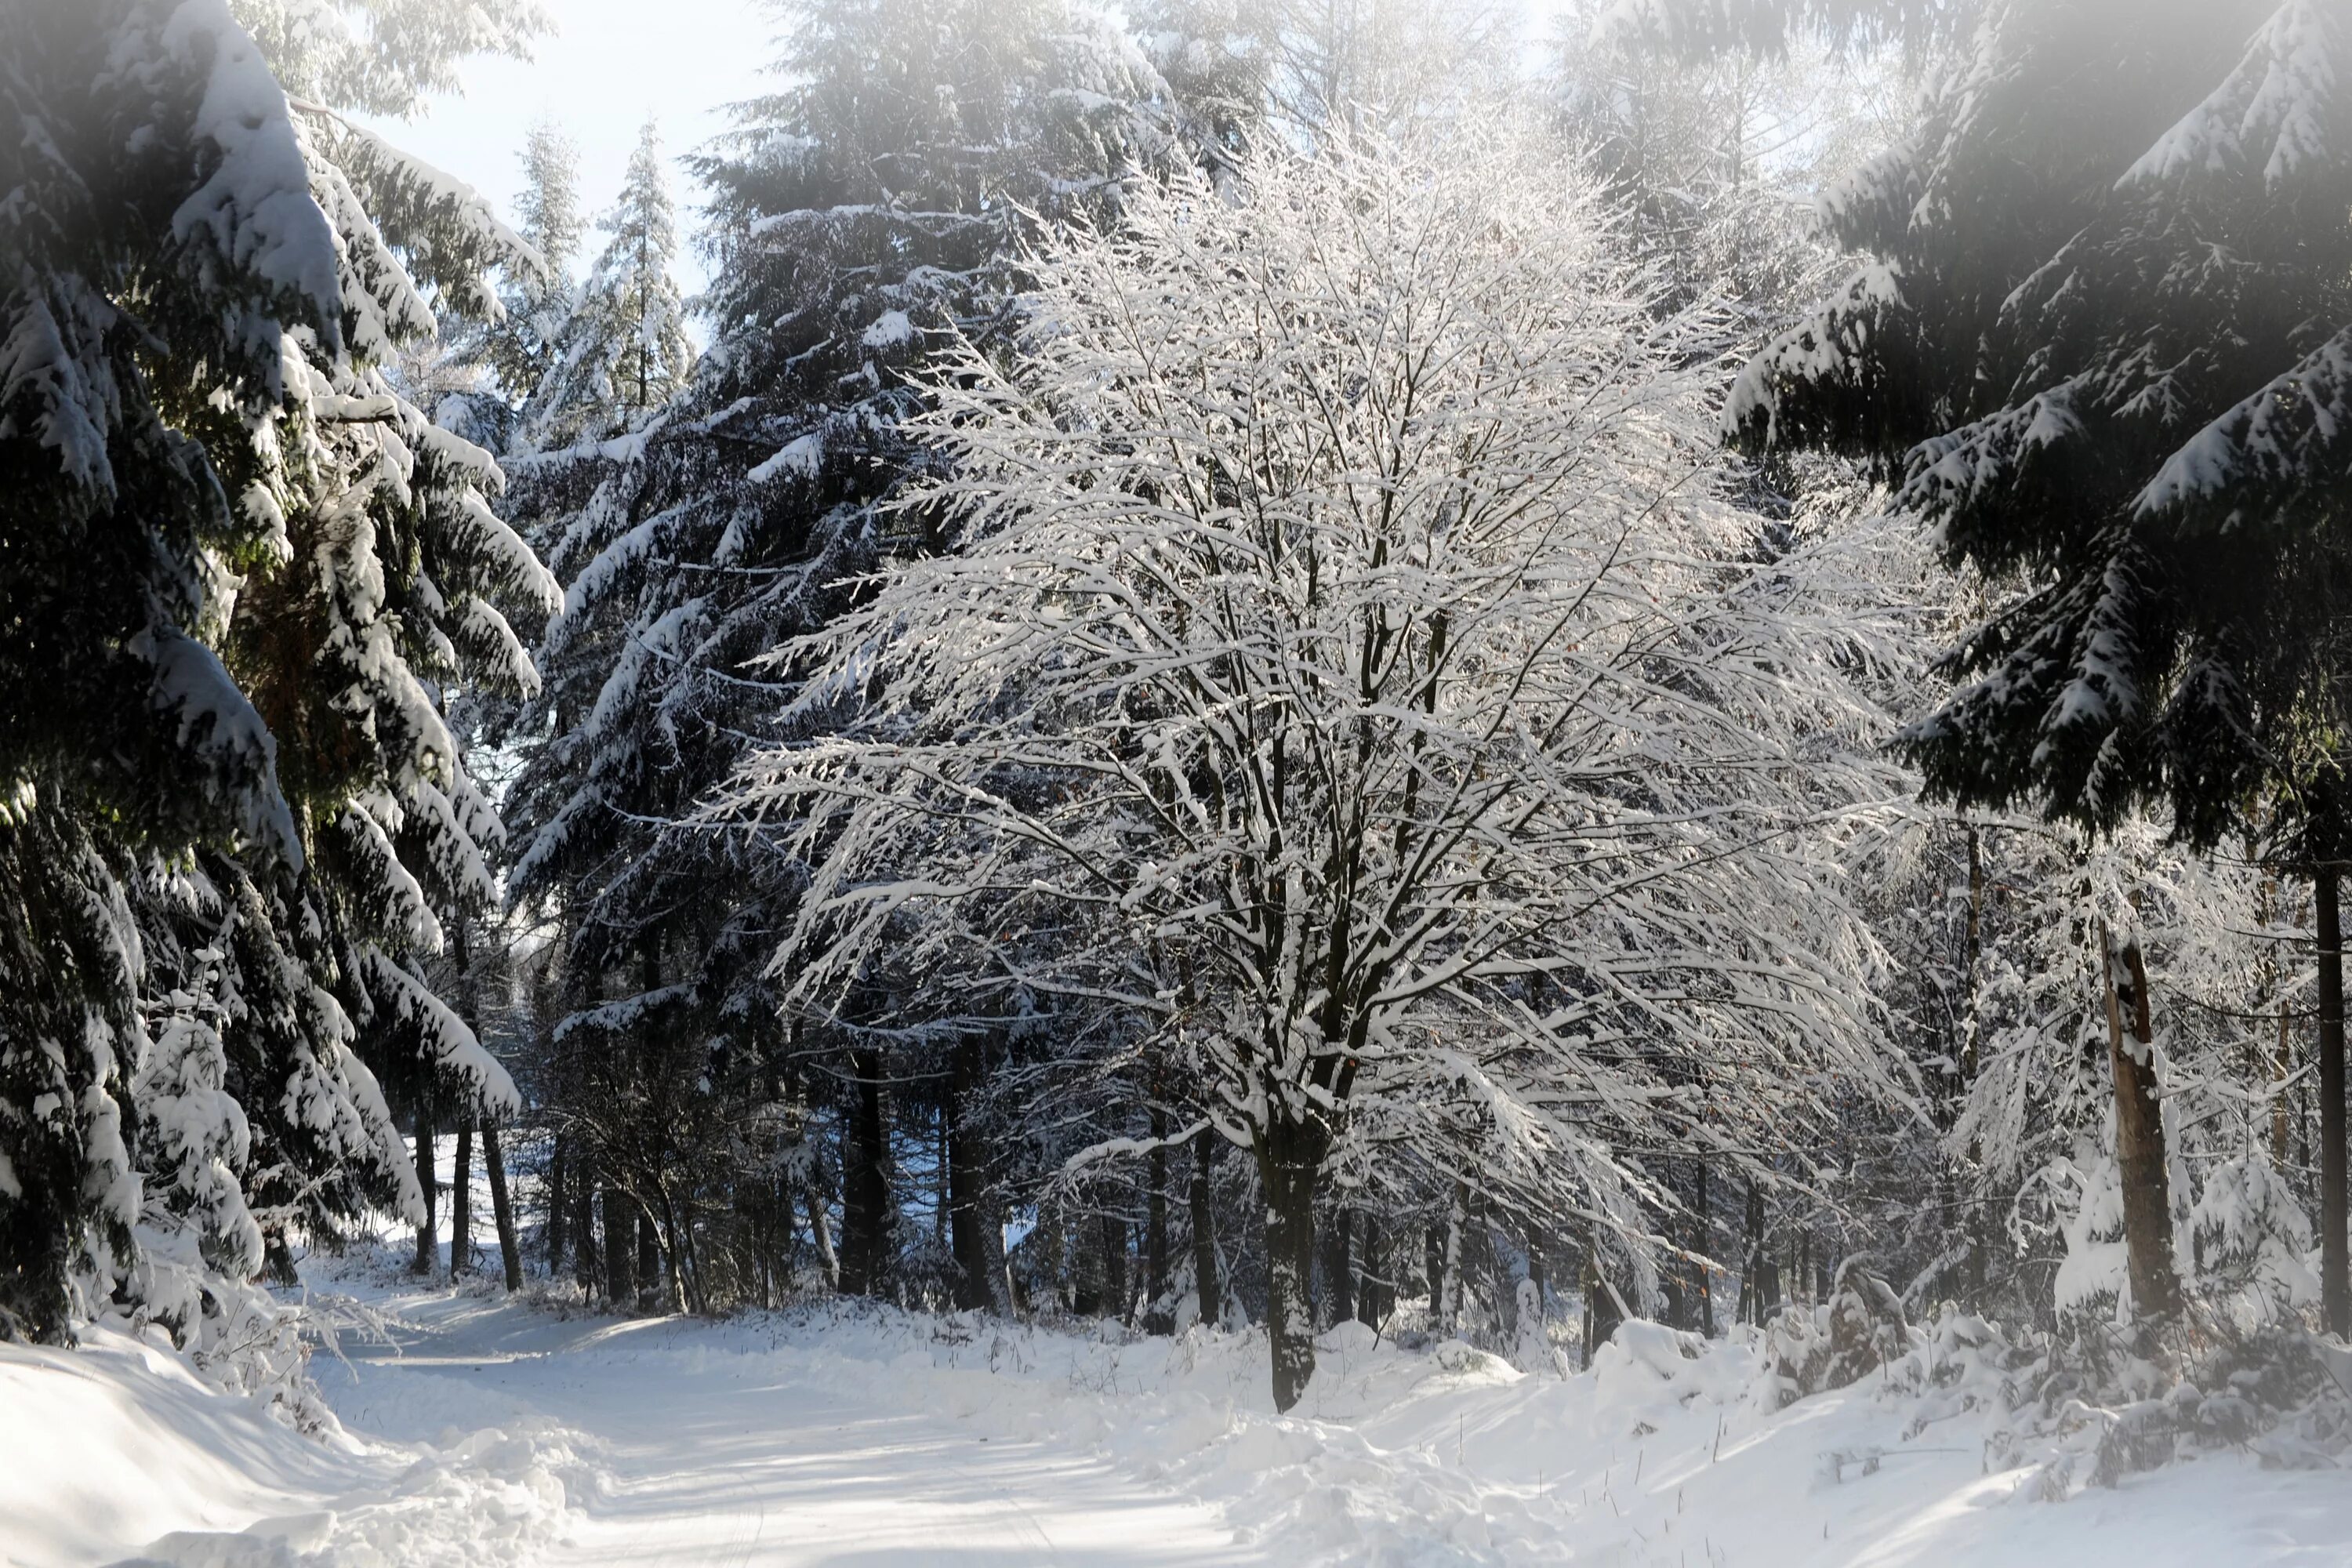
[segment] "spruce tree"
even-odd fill
[[[2265,801],[2276,854],[2318,880],[2321,918],[2325,1282],[2330,1326],[2352,1329],[2347,1268],[2338,937],[2327,921],[2340,858],[2342,708],[2337,606],[2350,585],[2343,514],[2352,349],[2352,27],[2324,0],[1989,0],[1916,134],[1846,183],[1825,204],[1836,237],[1870,258],[1817,313],[1771,343],[1748,368],[1727,412],[1731,427],[1752,447],[1818,447],[1871,458],[1897,480],[1896,504],[1996,590],[1994,607],[1947,661],[1959,689],[1903,737],[1935,795],[1969,805],[2038,801],[2051,815],[2108,829],[2142,802],[2161,805],[2190,844],[2212,845]],[[1689,39],[1767,41],[1820,7],[1654,2],[1648,16]],[[1935,6],[1828,7],[1847,19],[1924,23]],[[2118,1069],[2146,1074],[2145,1047],[2118,1047]]]
[[[498,479],[485,453],[434,430],[383,374],[401,344],[431,331],[426,298],[484,300],[483,269],[523,249],[469,193],[343,120],[341,109],[412,107],[466,52],[520,42],[525,12],[500,0],[444,0],[414,9],[401,49],[383,51],[366,17],[299,27],[270,5],[100,0],[0,14],[0,95],[26,133],[0,156],[8,274],[0,279],[0,674],[11,686],[0,748],[0,1331],[55,1339],[110,1298],[198,1337],[230,1327],[216,1300],[268,1262],[284,1272],[290,1228],[324,1232],[368,1202],[411,1205],[415,1192],[376,1072],[428,1074],[471,1096],[510,1094],[504,1074],[415,980],[415,957],[438,942],[441,910],[484,889],[481,849],[498,825],[457,763],[436,704],[450,682],[531,684],[530,663],[499,608],[544,598],[546,574],[483,500]]]
[[[921,521],[890,519],[889,499],[931,459],[901,428],[923,400],[907,378],[950,322],[989,336],[1013,308],[1015,247],[1028,220],[1103,202],[1160,142],[1151,69],[1104,17],[1050,0],[824,0],[795,7],[781,68],[791,87],[745,107],[738,130],[694,166],[712,191],[712,344],[688,386],[647,418],[617,405],[637,390],[617,375],[603,426],[583,420],[572,444],[517,460],[513,510],[570,584],[542,651],[548,691],[524,719],[532,742],[516,806],[526,826],[514,887],[570,918],[574,1016],[560,1028],[558,1073],[590,1095],[575,1122],[606,1166],[633,1160],[648,1185],[664,1162],[700,1170],[712,1142],[805,1123],[776,1098],[808,1070],[787,1057],[765,968],[791,896],[791,870],[753,841],[693,826],[693,814],[756,739],[773,732],[793,677],[760,661],[772,647],[824,622],[887,552],[923,546]],[[883,1100],[853,1089],[862,1183],[878,1182]],[[600,274],[625,280],[630,229],[616,229]],[[848,1255],[871,1261],[876,1237],[845,1236]],[[869,1284],[887,1276],[887,1262],[858,1271]],[[733,1201],[714,1177],[714,1206]]]
[[[672,279],[678,246],[674,206],[655,127],[647,122],[629,162],[623,191],[599,226],[609,237],[584,286],[570,298],[570,309],[545,341],[539,376],[522,407],[517,438],[521,449],[555,449],[637,428],[681,391],[693,366],[693,351],[686,334],[686,307]],[[534,171],[526,221],[556,222],[550,237],[562,238],[561,204],[566,200],[558,153],[534,141],[525,154]],[[539,307],[551,316],[557,297]]]

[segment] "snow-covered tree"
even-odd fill
[[[1008,366],[961,347],[918,426],[953,462],[901,510],[952,518],[954,548],[892,569],[872,600],[780,656],[817,671],[794,709],[819,734],[761,752],[739,779],[733,807],[777,825],[816,868],[775,971],[797,1005],[823,1016],[910,918],[937,911],[931,940],[1051,991],[1087,993],[1168,1035],[1223,1136],[1251,1152],[1264,1198],[1276,1399],[1287,1408],[1311,1376],[1315,1205],[1323,1183],[1409,1163],[1583,1216],[1646,1261],[1661,1148],[1699,1150],[1735,1167],[1820,1110],[1791,1086],[1832,1067],[1862,1088],[1883,1083],[1862,1024],[1870,958],[1835,885],[1834,823],[1891,782],[1842,742],[1869,722],[1847,673],[1877,653],[1872,619],[1843,600],[1836,550],[1757,558],[1754,521],[1726,502],[1735,473],[1709,450],[1721,324],[1707,313],[1658,310],[1655,279],[1614,250],[1601,189],[1550,146],[1505,128],[1458,123],[1433,151],[1335,140],[1313,158],[1261,151],[1223,199],[1193,177],[1133,192],[1117,222],[1076,225],[1034,258],[1019,358]]]
[[[695,356],[686,331],[686,309],[674,279],[678,241],[666,167],[654,125],[647,123],[630,159],[621,195],[598,226],[610,237],[583,286],[531,304],[551,315],[560,305],[569,307],[544,342],[537,381],[522,402],[517,437],[523,449],[560,449],[637,428],[685,387]],[[535,173],[529,193],[539,221],[564,223],[560,208],[566,200],[560,151],[535,141],[525,150]]]
[[[2193,843],[2212,844],[2243,826],[2248,802],[2269,795],[2275,855],[2313,877],[2317,891],[2322,1078],[2340,1087],[2343,1053],[2336,886],[2343,795],[2332,735],[2343,722],[2335,611],[2344,576],[2339,408],[2352,313],[2352,104],[2345,97],[2352,29],[2326,0],[2238,0],[2149,7],[2105,0],[1989,0],[1916,133],[1848,182],[1827,206],[1838,237],[1871,258],[1817,312],[1769,346],[1742,378],[1728,420],[1751,443],[1826,447],[1874,458],[1901,480],[1895,502],[1995,586],[1998,602],[1950,658],[1963,686],[1906,736],[1933,791],[1968,805],[2026,801],[2101,828],[2153,801]],[[2322,1202],[2330,1325],[2352,1329],[2341,1092],[2327,1089]],[[1643,8],[1703,36],[1727,22],[1722,5],[1653,0]],[[2165,1231],[2152,1196],[2126,1188],[2150,1252]],[[1738,8],[1767,33],[1809,9],[1784,5]],[[2149,1093],[2137,1055],[2122,1058],[2124,1098]]]
[[[448,365],[466,374],[442,396],[428,400],[436,422],[501,454],[514,445],[528,416],[542,426],[553,417],[573,418],[573,410],[551,411],[551,379],[562,362],[566,335],[580,303],[580,286],[571,274],[586,230],[578,191],[578,149],[552,122],[541,121],[530,127],[519,157],[525,179],[516,205],[520,233],[535,255],[536,264],[512,268],[499,292],[499,312],[492,321],[442,321],[441,351]]]
[[[235,1274],[253,1263],[255,1236],[282,1268],[289,1226],[327,1227],[371,1199],[401,1205],[415,1191],[373,1072],[414,1059],[476,1097],[511,1091],[468,1033],[429,1013],[397,973],[438,937],[436,907],[480,886],[480,847],[497,826],[457,766],[432,688],[460,680],[525,687],[535,678],[500,609],[548,593],[545,572],[484,501],[497,474],[484,452],[435,431],[383,375],[401,343],[432,330],[425,295],[486,300],[485,268],[523,250],[472,195],[342,120],[341,106],[394,107],[439,84],[457,54],[517,43],[523,14],[494,0],[409,6],[400,50],[378,52],[368,30],[389,20],[280,7],[110,1],[16,9],[0,20],[0,89],[27,135],[10,154],[0,453],[8,489],[1,665],[16,690],[1,750],[8,952],[0,1008],[0,1325],[56,1337],[112,1293],[194,1334],[196,1299],[133,1271],[133,1245]],[[389,1020],[420,1019],[404,1043]]]
[[[695,167],[713,190],[711,343],[689,385],[637,429],[517,459],[512,514],[541,540],[571,586],[542,651],[549,689],[524,721],[534,740],[517,800],[529,832],[517,861],[516,888],[568,920],[578,1021],[564,1026],[564,1057],[640,1055],[599,1097],[664,1074],[662,1121],[708,1135],[807,1079],[809,1054],[787,1052],[762,968],[791,895],[791,869],[738,838],[676,826],[775,722],[790,680],[755,663],[770,647],[823,623],[884,550],[921,544],[887,538],[876,507],[932,460],[903,426],[927,395],[908,378],[936,339],[959,323],[985,337],[1013,289],[1013,247],[1032,214],[1049,216],[1108,199],[1159,144],[1151,69],[1103,16],[1054,0],[847,3],[798,5],[780,63],[788,88],[746,107],[740,129]],[[875,1187],[888,1110],[877,1089],[850,1089],[856,1192]],[[887,1253],[875,1238],[887,1205],[860,1201],[850,1209],[844,1265]],[[657,1169],[632,1159],[634,1186],[650,1187]],[[852,1081],[883,1076],[868,1053]]]

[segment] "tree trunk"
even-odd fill
[[[1590,1367],[1597,1348],[1609,1342],[1616,1328],[1627,1316],[1624,1302],[1602,1268],[1597,1238],[1589,1237],[1580,1288],[1586,1308],[1584,1343],[1586,1366]]]
[[[881,1292],[888,1247],[888,1185],[885,1169],[886,1136],[881,1099],[881,1064],[877,1053],[865,1049],[853,1054],[852,1062],[856,1081],[849,1114],[848,1136],[845,1139],[842,1289],[846,1294],[874,1296]]]
[[[1444,1225],[1441,1222],[1423,1226],[1424,1274],[1426,1278],[1428,1311],[1433,1330],[1437,1330],[1446,1286],[1446,1247]]]
[[[1761,1327],[1780,1302],[1779,1267],[1766,1242],[1767,1223],[1764,1193],[1759,1183],[1749,1184],[1747,1210],[1748,1237],[1740,1299],[1739,1321]]]
[[[1959,1086],[1954,1111],[1964,1110],[1979,1071],[1982,1023],[1979,994],[1982,953],[1983,913],[1986,892],[1980,832],[1973,822],[1967,826],[1968,879],[1968,910],[1965,925],[1963,1032],[1958,1059]],[[1988,1254],[1981,1204],[1969,1200],[1982,1194],[1965,1194],[1952,1182],[1949,1202],[1963,1205],[1957,1210],[1966,1247],[1963,1298],[1971,1309],[1982,1310],[1987,1287]],[[1973,1177],[1981,1168],[1981,1146],[1972,1137],[1967,1153],[1967,1168]]]
[[[423,1217],[417,1231],[412,1273],[430,1277],[437,1270],[437,1187],[436,1142],[430,1084],[419,1091],[415,1119],[416,1172],[423,1205]]]
[[[978,1088],[981,1065],[977,1047],[967,1045],[956,1048],[949,1095],[942,1105],[947,1131],[951,1255],[958,1268],[953,1298],[958,1309],[1005,1312],[1001,1222],[997,1216],[985,1139],[968,1112],[968,1102]]]
[[[1150,1110],[1151,1148],[1147,1159],[1147,1202],[1144,1261],[1147,1310],[1143,1324],[1147,1332],[1162,1336],[1172,1331],[1173,1318],[1165,1299],[1169,1290],[1169,1249],[1167,1185],[1168,1168],[1165,1143],[1168,1133],[1167,1112],[1156,1098]]]
[[[2289,1156],[2291,1119],[2288,1083],[2293,1072],[2290,1028],[2290,1008],[2286,1000],[2281,999],[2272,1073],[2273,1082],[2273,1101],[2271,1140],[2273,1165],[2284,1166]]]
[[[1466,1298],[1465,1232],[1470,1212],[1466,1184],[1457,1178],[1447,1215],[1443,1258],[1444,1292],[1437,1305],[1437,1331],[1447,1336],[1459,1334]]]
[[[1703,1154],[1695,1159],[1695,1267],[1701,1333],[1710,1339],[1715,1333],[1713,1283],[1711,1215],[1709,1210],[1707,1163]]]
[[[1268,1331],[1271,1351],[1273,1399],[1278,1413],[1294,1408],[1307,1386],[1315,1371],[1314,1323],[1311,1286],[1315,1258],[1314,1198],[1329,1136],[1319,1124],[1287,1120],[1278,1112],[1259,1130],[1256,1152],[1265,1204],[1265,1248],[1268,1274]]]
[[[469,1118],[457,1130],[451,1188],[451,1233],[449,1268],[452,1279],[472,1270],[472,1217],[470,1180],[473,1163],[474,1127]]]
[[[2338,868],[2329,864],[2317,870],[2315,879],[2318,972],[2317,978],[2320,1119],[2320,1158],[2323,1302],[2326,1330],[2338,1335],[2352,1335],[2352,1268],[2347,1268],[2347,1127],[2344,993]]]
[[[568,1247],[571,1204],[567,1188],[567,1141],[559,1133],[551,1141],[546,1177],[547,1225],[545,1238],[547,1267],[551,1280],[560,1277]]]
[[[494,1221],[499,1246],[505,1289],[510,1292],[519,1291],[522,1285],[522,1266],[506,1173],[494,1123],[485,1121],[481,1130],[484,1163],[491,1198]]]
[[[603,1192],[603,1250],[608,1300],[616,1310],[628,1310],[635,1300],[635,1260],[636,1252],[634,1206],[621,1192],[609,1186]]]
[[[1212,1127],[1203,1129],[1195,1141],[1195,1161],[1188,1194],[1200,1322],[1213,1328],[1223,1321],[1223,1306],[1214,1226],[1212,1180],[1217,1132]]]
[[[1353,1269],[1351,1214],[1345,1206],[1337,1206],[1333,1212],[1331,1226],[1327,1239],[1324,1275],[1328,1300],[1323,1303],[1323,1321],[1333,1326],[1353,1318],[1356,1312],[1354,1286],[1351,1275]]]
[[[1134,1297],[1129,1286],[1129,1224],[1123,1219],[1106,1214],[1099,1217],[1098,1232],[1101,1239],[1104,1290],[1103,1313],[1124,1323],[1130,1321]]]
[[[636,1225],[637,1310],[649,1314],[660,1313],[669,1310],[670,1304],[665,1280],[663,1250],[656,1224],[652,1215],[639,1209]]]
[[[1376,1215],[1367,1213],[1361,1219],[1361,1273],[1356,1292],[1355,1313],[1359,1321],[1379,1331],[1392,1310],[1393,1287],[1389,1280],[1383,1234]]]
[[[2116,1109],[2116,1157],[2123,1194],[2126,1240],[2135,1316],[2149,1320],[2168,1320],[2179,1310],[2179,1292],[2172,1259],[2169,1194],[2144,962],[2136,941],[2119,948],[2102,921],[2105,1001]]]
[[[813,1246],[816,1252],[820,1269],[828,1286],[836,1290],[841,1289],[841,1266],[833,1243],[830,1217],[830,1198],[821,1176],[814,1169],[803,1187],[803,1195],[808,1211]]]
[[[592,1294],[597,1289],[600,1260],[596,1227],[594,1175],[592,1167],[575,1155],[571,1183],[573,1211],[572,1227],[575,1281],[584,1293]]]

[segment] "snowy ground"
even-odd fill
[[[495,1568],[540,1563],[809,1568],[994,1568],[1050,1563],[1153,1568],[1590,1564],[1621,1568],[2340,1568],[2352,1563],[2352,1488],[2340,1474],[2267,1471],[2237,1456],[2208,1457],[2063,1502],[2038,1500],[2027,1471],[1987,1472],[1981,1432],[1962,1415],[1909,1431],[1917,1410],[1867,1384],[1774,1411],[1748,1398],[1759,1370],[1748,1349],[1723,1342],[1688,1362],[1667,1331],[1641,1324],[1588,1375],[1526,1377],[1463,1346],[1406,1352],[1351,1326],[1328,1338],[1307,1401],[1287,1419],[1271,1414],[1262,1339],[1199,1333],[1171,1342],[838,1306],[724,1321],[614,1320],[503,1296],[487,1282],[425,1288],[373,1253],[341,1268],[312,1259],[313,1286],[383,1314],[390,1339],[313,1362],[343,1431],[314,1441],[205,1387],[167,1351],[101,1331],[76,1352],[0,1345],[0,1563],[59,1568],[141,1559],[178,1568]]]
[[[2207,1458],[2059,1504],[2021,1498],[2019,1473],[1984,1475],[1979,1447],[1928,1433],[1903,1441],[1904,1415],[1864,1386],[1768,1415],[1717,1398],[1747,1375],[1741,1352],[1614,1357],[1593,1376],[1525,1379],[1484,1357],[1405,1353],[1348,1331],[1334,1338],[1307,1409],[1285,1420],[1265,1408],[1262,1342],[1243,1336],[1122,1343],[961,1320],[831,1310],[716,1323],[567,1317],[486,1290],[415,1289],[389,1278],[343,1284],[389,1313],[395,1341],[319,1367],[347,1434],[324,1445],[292,1436],[194,1383],[170,1356],[113,1335],[73,1354],[0,1347],[0,1556],[45,1568],[140,1556],[184,1568],[523,1563],[984,1568],[1040,1563],[1127,1565],[1548,1563],[1981,1568],[2347,1563],[2352,1561],[2352,1490],[2338,1475],[2265,1472],[2234,1458]]]

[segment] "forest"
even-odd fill
[[[2053,1497],[2223,1451],[2328,1470],[2352,1454],[2342,884],[2352,826],[2352,14],[2336,0],[770,0],[773,85],[677,163],[648,122],[614,205],[589,211],[564,103],[529,134],[513,211],[399,149],[398,128],[488,57],[527,58],[553,21],[530,0],[0,0],[0,1353],[142,1337],[305,1432],[331,1426],[312,1353],[372,1325],[336,1271],[603,1319],[947,1323],[1245,1356],[1252,1399],[1305,1417],[1334,1353],[1369,1344],[1570,1383],[1600,1366],[1749,1357],[1780,1407],[1858,1383],[1999,1416],[1986,1471],[2032,1462]]]

